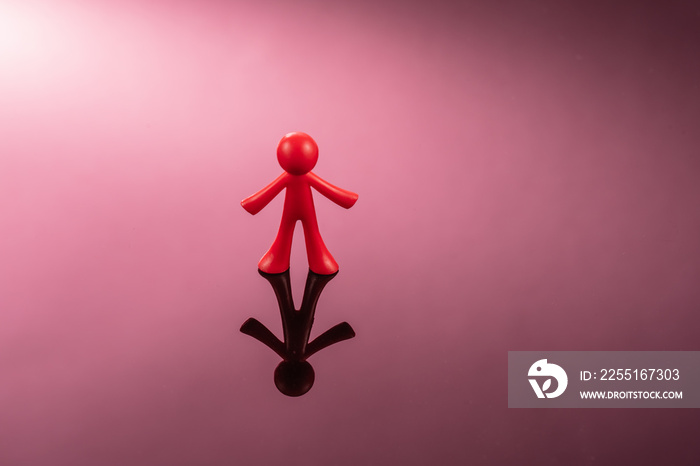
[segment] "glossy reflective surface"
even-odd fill
[[[482,1],[387,2],[167,0],[1,0],[0,15],[0,465],[18,466],[443,465],[696,464],[698,412],[687,410],[508,410],[507,405],[507,350],[698,350],[700,238],[698,17],[695,2]],[[280,172],[275,151],[281,135],[299,129],[313,135],[321,151],[314,173],[362,196],[350,211],[318,199],[319,230],[341,269],[320,297],[310,340],[342,321],[350,322],[357,336],[313,354],[314,386],[303,397],[284,397],[272,382],[280,356],[238,330],[248,318],[255,318],[283,339],[277,299],[255,267],[280,225],[281,197],[253,218],[238,203]],[[292,248],[290,283],[297,304],[302,295],[308,266],[299,227]]]
[[[284,337],[283,342],[273,335],[270,330],[254,318],[250,318],[240,327],[242,332],[255,338],[277,353],[284,360],[276,367],[274,380],[279,391],[289,396],[299,396],[305,394],[312,387],[315,375],[312,367],[306,360],[315,353],[328,346],[355,336],[354,329],[345,321],[325,331],[309,343],[309,336],[311,332],[317,303],[324,288],[337,274],[321,275],[309,270],[300,309],[296,310],[293,301],[289,270],[279,274],[270,274],[258,271],[272,286],[279,305]]]

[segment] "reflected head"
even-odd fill
[[[305,361],[282,361],[276,368],[274,372],[274,382],[279,391],[286,395],[291,397],[300,396],[308,392],[313,385],[315,378],[315,374],[311,365]]]

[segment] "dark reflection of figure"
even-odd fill
[[[322,349],[335,343],[352,338],[356,335],[347,321],[336,325],[309,342],[309,338],[313,322],[316,305],[323,289],[337,274],[325,275],[317,274],[310,270],[307,277],[301,308],[297,311],[294,306],[291,289],[289,270],[278,274],[269,274],[259,270],[260,274],[272,285],[279,304],[282,320],[284,336],[284,343],[279,340],[271,331],[256,319],[250,318],[243,324],[240,331],[262,342],[283,358],[275,370],[274,377],[275,384],[282,393],[289,396],[300,396],[309,391],[313,384],[315,376],[313,367],[305,360]]]

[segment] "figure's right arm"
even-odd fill
[[[288,174],[284,171],[280,176],[267,186],[254,194],[245,199],[241,203],[242,207],[251,214],[255,215],[277,196],[286,185]]]

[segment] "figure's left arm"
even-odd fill
[[[348,209],[354,205],[358,198],[358,194],[338,187],[331,184],[309,171],[306,176],[308,177],[310,185],[314,188],[321,194],[342,207]]]
[[[286,181],[289,175],[285,172],[264,188],[252,195],[242,201],[241,204],[245,210],[254,215],[256,214],[272,201],[273,198],[277,196],[286,185]]]

